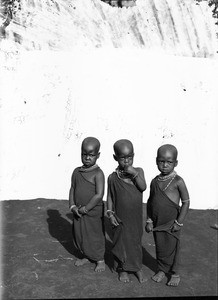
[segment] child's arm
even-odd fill
[[[96,175],[95,178],[96,193],[95,194],[86,205],[80,208],[79,209],[79,213],[84,214],[88,213],[88,211],[89,211],[97,205],[102,199],[104,194],[104,190],[105,180],[104,175],[102,171],[103,170],[99,170]]]
[[[126,172],[132,175],[132,180],[136,186],[139,190],[141,192],[145,191],[147,187],[146,182],[144,176],[144,172],[142,168],[135,168],[131,166],[129,166],[125,169],[125,173]]]
[[[73,174],[72,176],[71,181],[71,186],[69,194],[69,208],[71,212],[72,212],[79,217],[81,217],[81,215],[78,211],[78,207],[75,205],[74,196],[73,178]]]
[[[153,222],[150,216],[149,212],[149,208],[148,201],[146,207],[146,212],[147,218],[145,228],[146,232],[149,233],[153,231]],[[151,192],[151,187],[152,183],[151,182],[150,189],[150,194]]]
[[[183,179],[181,178],[178,182],[178,189],[179,191],[182,204],[181,208],[180,213],[177,219],[173,225],[172,229],[170,230],[175,231],[176,231],[180,230],[183,225],[183,223],[188,212],[190,204],[189,195],[186,185]]]
[[[114,215],[113,204],[111,195],[110,186],[110,175],[108,178],[107,198],[107,215],[110,220],[111,224],[114,226],[118,226],[119,224]]]

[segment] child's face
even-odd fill
[[[118,162],[119,166],[120,169],[125,170],[128,166],[132,166],[133,162],[134,155],[133,150],[132,148],[125,146],[121,148],[120,148],[117,154],[115,155],[114,156],[115,160]]]
[[[156,160],[157,166],[162,175],[169,175],[174,169],[177,165],[178,162],[175,157],[175,153],[172,151],[168,150],[164,150],[159,152]]]
[[[99,154],[96,148],[96,145],[90,143],[82,146],[81,158],[83,165],[87,168],[91,167],[91,166],[95,165],[96,162],[99,157],[100,153]]]

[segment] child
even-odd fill
[[[178,272],[179,249],[180,239],[180,229],[182,228],[185,217],[188,211],[190,202],[189,199],[189,194],[184,181],[174,170],[178,163],[177,158],[177,149],[173,145],[167,144],[160,147],[157,152],[156,164],[161,173],[151,181],[150,196],[147,202],[147,212],[146,231],[149,232],[153,231],[154,238],[156,246],[156,255],[158,267],[158,272],[151,278],[156,282],[161,282],[167,272],[170,276],[170,280],[166,283],[170,286],[178,286],[180,279]],[[180,199],[182,203],[181,210],[179,205]]]
[[[117,141],[114,145],[114,159],[118,162],[118,166],[115,172],[112,173],[108,178],[107,210],[107,214],[115,230],[113,240],[113,245],[112,252],[118,263],[119,280],[123,282],[130,282],[128,272],[132,272],[135,273],[140,283],[145,281],[142,271],[142,243],[141,241],[143,232],[142,199],[142,193],[146,188],[146,183],[144,177],[144,173],[142,168],[135,168],[131,165],[133,164],[134,151],[132,143],[129,140],[123,139]]]
[[[82,167],[77,167],[72,174],[70,194],[69,197],[69,204],[70,210],[74,213],[73,228],[74,241],[76,246],[83,255],[83,259],[77,259],[75,263],[76,266],[80,266],[88,262],[91,260],[96,262],[96,266],[95,271],[98,272],[105,271],[105,263],[104,259],[105,247],[105,240],[103,228],[103,202],[102,200],[104,192],[104,175],[102,171],[98,166],[96,162],[100,155],[99,151],[100,147],[100,142],[95,137],[88,137],[83,140],[81,150],[81,157],[83,165]]]

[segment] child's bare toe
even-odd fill
[[[141,269],[140,271],[136,272],[136,275],[140,283],[142,283],[146,281],[146,280],[142,271]]]
[[[171,277],[168,283],[166,284],[169,286],[178,286],[180,281],[180,276],[178,274],[175,274],[171,275]]]
[[[129,277],[127,272],[122,271],[122,272],[119,273],[119,279],[121,282],[125,282],[126,283],[130,281]]]
[[[162,271],[158,271],[153,277],[152,275],[152,280],[153,280],[158,283],[161,282],[164,278],[165,277],[165,273]]]
[[[100,272],[105,271],[105,263],[103,259],[102,261],[98,261],[97,264],[97,265],[95,269],[96,272]]]

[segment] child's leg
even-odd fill
[[[122,264],[116,256],[114,256],[114,268],[118,273],[118,278],[120,281],[125,283],[130,282],[130,280],[127,272],[123,270],[123,268]]]
[[[101,261],[97,261],[95,270],[96,272],[100,272],[105,271],[105,261],[103,260],[99,260]]]
[[[146,280],[142,271],[143,270],[140,270],[135,273],[140,283],[142,283],[146,281]]]
[[[169,286],[178,286],[180,281],[180,275],[178,273],[174,273],[173,275],[172,273],[169,281],[167,284]]]
[[[129,277],[127,272],[123,270],[122,270],[120,271],[119,272],[119,280],[122,282],[126,283],[130,281]]]
[[[153,280],[158,283],[161,282],[164,278],[165,277],[165,273],[162,271],[158,271],[153,277],[152,275],[152,280]]]

